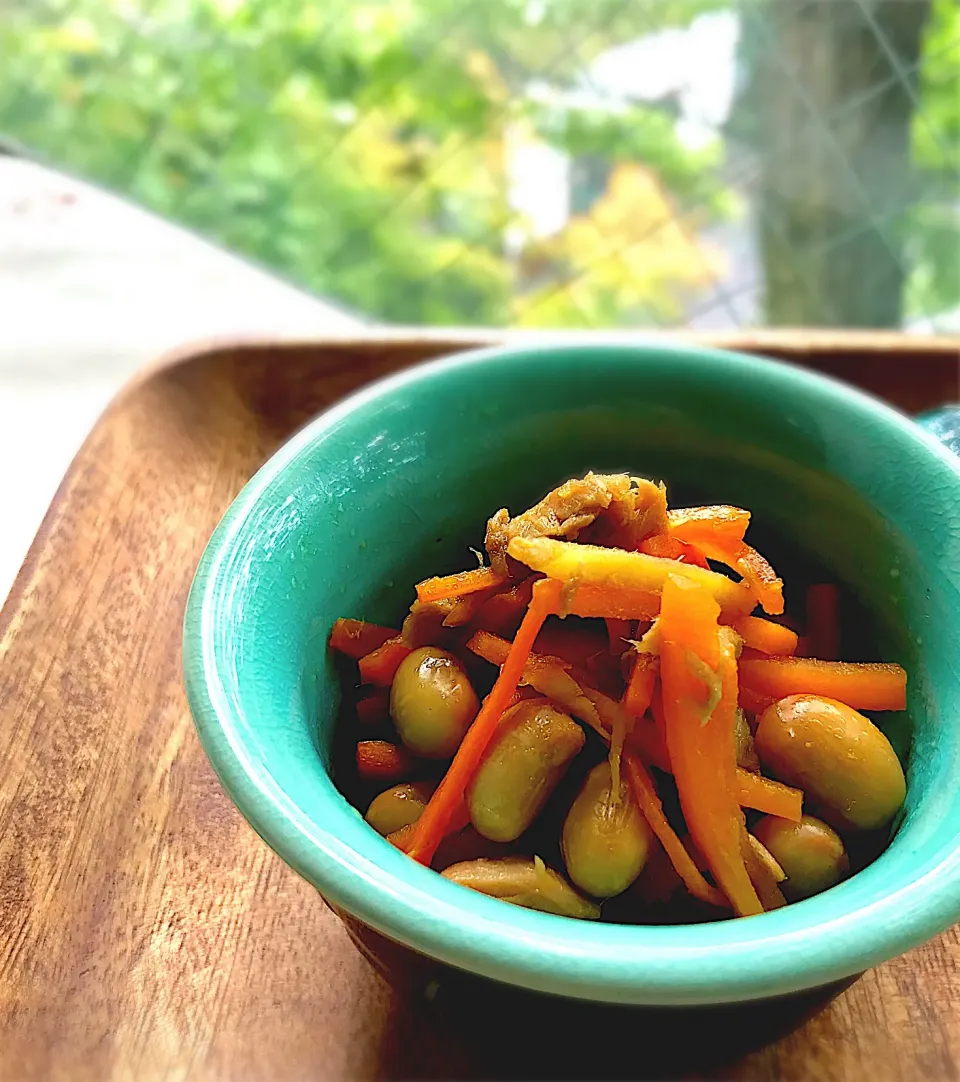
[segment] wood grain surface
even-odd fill
[[[179,356],[148,371],[113,402],[79,453],[55,499],[0,618],[0,1080],[274,1080],[406,1078],[703,1078],[849,1080],[957,1078],[960,1059],[960,940],[957,929],[841,989],[777,1003],[708,1011],[618,1011],[538,999],[502,990],[421,982],[413,966],[390,987],[356,949],[338,919],[246,826],[215,779],[194,734],[181,684],[179,634],[187,590],[206,538],[229,502],[264,457],[307,419],[357,385],[423,358],[476,342],[476,335],[394,337],[285,346],[228,346]],[[725,342],[796,359],[843,376],[914,411],[958,396],[957,343],[910,343],[882,337],[765,335]]]

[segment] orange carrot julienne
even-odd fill
[[[356,750],[356,762],[359,775],[363,780],[387,782],[398,782],[410,777],[414,769],[414,759],[405,748],[382,740],[359,741]]]
[[[378,648],[360,659],[358,664],[362,683],[386,687],[391,684],[401,663],[412,651],[399,636],[387,640]]]
[[[416,823],[414,835],[407,853],[421,863],[429,864],[437,847],[449,829],[450,822],[457,805],[479,766],[487,747],[495,732],[504,709],[517,689],[535,640],[546,618],[557,609],[560,601],[561,584],[550,580],[540,580],[535,584],[530,605],[511,646],[494,686],[462,741],[447,772]]]
[[[732,648],[721,643],[718,623],[719,605],[703,586],[672,576],[665,583],[660,617],[661,637],[661,680],[668,750],[686,823],[691,837],[708,862],[712,874],[739,916],[753,915],[764,911],[744,864],[741,837],[745,829],[737,797],[735,729],[737,702],[737,670]]]
[[[733,621],[731,625],[743,640],[744,646],[758,651],[763,654],[774,656],[792,656],[797,649],[798,637],[796,633],[784,626],[759,617],[747,616]]]
[[[721,892],[707,882],[666,818],[653,781],[638,757],[631,752],[624,752],[623,760],[630,785],[638,805],[648,824],[666,852],[674,868],[691,894],[707,903],[720,907],[728,907],[727,900]]]
[[[704,538],[699,541],[699,546],[707,557],[722,563],[739,572],[756,597],[765,612],[771,615],[780,615],[783,611],[783,584],[771,566],[759,552],[743,542],[718,542],[711,538]]]
[[[857,710],[903,710],[906,706],[906,673],[900,665],[822,661],[818,659],[789,657],[742,661],[741,666],[741,703],[745,692],[761,701],[771,702],[795,694],[825,695]]]
[[[712,670],[717,670],[721,657],[721,646],[717,630],[720,608],[714,598],[704,589],[695,584],[691,586],[678,576],[669,576],[664,587],[670,605],[665,612],[662,604],[659,623],[661,654],[661,686],[665,711],[667,702],[667,689],[662,666],[663,648],[667,641],[681,645]],[[699,693],[695,687],[690,687],[695,698]]]
[[[646,539],[640,543],[639,550],[649,555],[676,560],[680,562],[693,564],[709,570],[709,565],[705,556],[694,544],[680,539],[670,534],[656,534]]]
[[[335,621],[329,637],[329,645],[334,649],[354,659],[358,659],[376,650],[388,640],[399,635],[399,631],[362,620],[340,618]]]
[[[464,829],[470,822],[470,816],[465,797],[463,797],[454,809],[448,825],[448,832],[455,832]]]
[[[356,715],[359,723],[364,726],[371,727],[387,720],[389,715],[389,694],[386,688],[378,687],[358,699],[356,703]]]
[[[507,581],[505,577],[489,567],[479,567],[474,569],[445,576],[429,578],[416,585],[417,599],[422,602],[436,601],[459,597],[479,591],[499,587]]]
[[[659,594],[633,589],[596,586],[584,584],[577,587],[565,605],[565,613],[585,617],[597,617],[628,620],[649,620],[655,618],[659,611],[660,599]]]
[[[783,583],[767,560],[751,546],[741,543],[733,552],[734,566],[741,574],[746,582],[753,588],[764,611],[772,615],[782,614],[784,609],[783,594]]]
[[[712,540],[717,543],[732,544],[742,541],[751,517],[750,512],[740,508],[726,505],[714,505],[701,507],[675,509],[667,512],[667,530],[671,536],[697,546],[705,539]]]
[[[761,714],[776,698],[772,696],[758,694],[745,685],[741,679],[739,688],[738,699],[739,705],[743,710],[753,714]],[[740,665],[741,673],[744,665],[748,659],[741,659]]]
[[[802,816],[803,791],[754,773],[738,769],[737,774],[738,795],[741,806],[746,807],[798,823]]]
[[[627,713],[635,719],[641,718],[650,707],[656,681],[658,665],[657,659],[653,655],[637,654],[622,702]]]

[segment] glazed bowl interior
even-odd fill
[[[655,346],[514,349],[467,354],[422,367],[363,391],[308,426],[271,460],[241,494],[210,541],[191,594],[184,637],[188,694],[202,740],[226,788],[261,837],[330,900],[393,939],[455,966],[520,986],[608,1002],[677,1004],[731,1001],[790,992],[853,974],[938,932],[960,916],[960,723],[960,473],[955,462],[907,419],[849,389],[797,369],[732,354]],[[410,602],[413,583],[428,575],[470,566],[488,515],[501,506],[522,510],[557,482],[591,469],[663,478],[673,505],[707,501],[747,506],[775,564],[778,540],[813,557],[861,602],[883,658],[909,670],[909,722],[888,718],[901,751],[911,739],[906,810],[890,847],[868,868],[823,895],[760,917],[684,927],[645,927],[579,922],[523,910],[460,888],[412,862],[373,832],[337,791],[327,770],[340,692],[325,641],[335,617],[356,616],[395,625]]]

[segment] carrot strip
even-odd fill
[[[746,807],[798,823],[802,816],[803,791],[746,770],[737,769],[737,777],[738,798],[741,806]]]
[[[638,550],[650,555],[695,565],[709,570],[709,565],[703,553],[694,545],[669,534],[657,534],[646,539],[641,542]]]
[[[783,592],[783,583],[766,559],[756,550],[742,542],[733,552],[733,567],[740,572],[747,584],[754,590],[763,610],[772,615],[782,614],[784,609]]]
[[[470,816],[465,796],[454,809],[448,825],[448,833],[453,833],[461,830],[470,824]]]
[[[739,706],[746,712],[757,715],[762,713],[772,702],[776,701],[774,696],[757,694],[744,684],[741,678],[738,697]],[[749,659],[741,658],[740,665],[741,674],[744,665]]]
[[[764,911],[744,863],[741,839],[745,827],[737,799],[735,727],[737,704],[737,669],[732,647],[722,644],[718,626],[719,606],[703,586],[671,575],[664,585],[661,613],[661,680],[669,754],[685,819],[693,841],[703,853],[716,880],[739,916],[753,915]]]
[[[640,760],[634,753],[626,752],[623,757],[629,782],[638,805],[649,825],[666,852],[672,865],[692,895],[712,905],[726,908],[728,904],[722,893],[706,881],[664,814],[661,802],[652,779]]]
[[[727,505],[714,505],[701,507],[676,509],[667,512],[667,529],[671,536],[699,547],[702,540],[711,540],[715,543],[728,545],[742,542],[751,517],[747,510]]]
[[[422,602],[438,601],[453,598],[458,598],[471,593],[501,586],[507,581],[503,575],[488,567],[480,567],[446,576],[429,578],[416,585],[417,599]]]
[[[622,700],[623,705],[628,714],[635,719],[642,717],[650,707],[656,681],[658,666],[657,660],[653,655],[637,654],[626,690]]]
[[[348,656],[358,660],[364,656],[376,650],[388,640],[397,636],[399,632],[395,629],[385,627],[366,621],[340,618],[336,620],[330,632],[329,641],[330,647]]]
[[[625,588],[612,588],[585,584],[578,586],[565,606],[565,613],[588,618],[596,617],[627,620],[650,620],[655,618],[659,611],[660,599],[658,593]]]
[[[559,605],[561,584],[544,579],[534,586],[531,602],[492,690],[485,700],[459,747],[450,766],[417,822],[415,834],[408,851],[409,856],[427,865],[448,830],[456,807],[481,762],[485,751],[495,733],[502,713],[518,686],[536,638],[545,620]]]
[[[631,590],[643,593],[660,594],[668,576],[677,575],[701,585],[718,601],[724,611],[730,615],[747,615],[755,605],[755,596],[741,585],[716,572],[691,565],[625,550],[556,540],[544,537],[534,538],[514,537],[507,548],[510,556],[535,570],[576,587],[578,594],[583,586],[604,587],[611,591]],[[607,612],[600,615],[621,617],[620,613]]]
[[[389,694],[385,688],[376,688],[357,700],[355,709],[358,722],[362,725],[369,728],[386,721],[389,716]]]
[[[822,661],[818,659],[788,657],[744,661],[741,666],[741,702],[745,691],[758,700],[775,701],[790,695],[809,694],[826,696],[859,710],[903,710],[906,706],[906,673],[900,665]]]
[[[412,652],[410,647],[404,644],[401,638],[397,636],[386,641],[379,648],[359,659],[360,678],[362,683],[386,687],[390,685],[402,661]]]
[[[731,625],[743,640],[745,646],[766,655],[781,656],[792,656],[797,649],[798,637],[796,633],[783,625],[757,617],[747,616],[733,621]]]
[[[828,583],[811,585],[807,590],[805,599],[806,619],[806,632],[810,656],[829,661],[836,660],[839,654],[839,600],[836,586]]]
[[[397,782],[410,777],[414,769],[414,759],[403,747],[382,740],[359,741],[356,750],[356,763],[359,775],[364,781]]]
[[[717,542],[710,538],[703,538],[698,545],[708,558],[725,564],[742,575],[745,582],[768,615],[780,615],[783,611],[783,584],[771,566],[761,554],[742,541],[734,543]]]

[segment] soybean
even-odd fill
[[[455,752],[479,708],[479,701],[466,673],[458,659],[447,651],[434,647],[421,647],[411,652],[400,665],[392,683],[390,697],[390,713],[404,745],[418,755],[433,758],[448,758]]]
[[[836,700],[810,694],[789,696],[771,705],[760,717],[755,742],[761,762],[779,779],[804,790],[826,819],[840,829],[872,830],[889,824],[905,799],[906,785],[901,765],[887,738],[868,718]]]
[[[767,815],[757,823],[754,829],[755,835],[777,861],[787,877],[780,887],[790,901],[800,900],[821,892],[837,884],[849,872],[849,859],[843,842],[837,833],[823,821],[810,815],[804,815],[799,823]]]
[[[621,784],[619,795],[614,798],[609,761],[604,761],[590,771],[564,822],[561,843],[566,870],[572,882],[588,894],[601,898],[608,898],[622,893],[637,879],[650,853],[652,833],[627,786]]]
[[[433,784],[420,782],[396,785],[379,794],[370,804],[365,817],[367,822],[380,834],[385,836],[416,822],[425,807],[434,788]]]
[[[531,824],[585,741],[584,733],[568,714],[558,711],[545,700],[528,700],[507,711],[467,792],[468,809],[471,821],[479,833],[494,841],[514,841]]]

